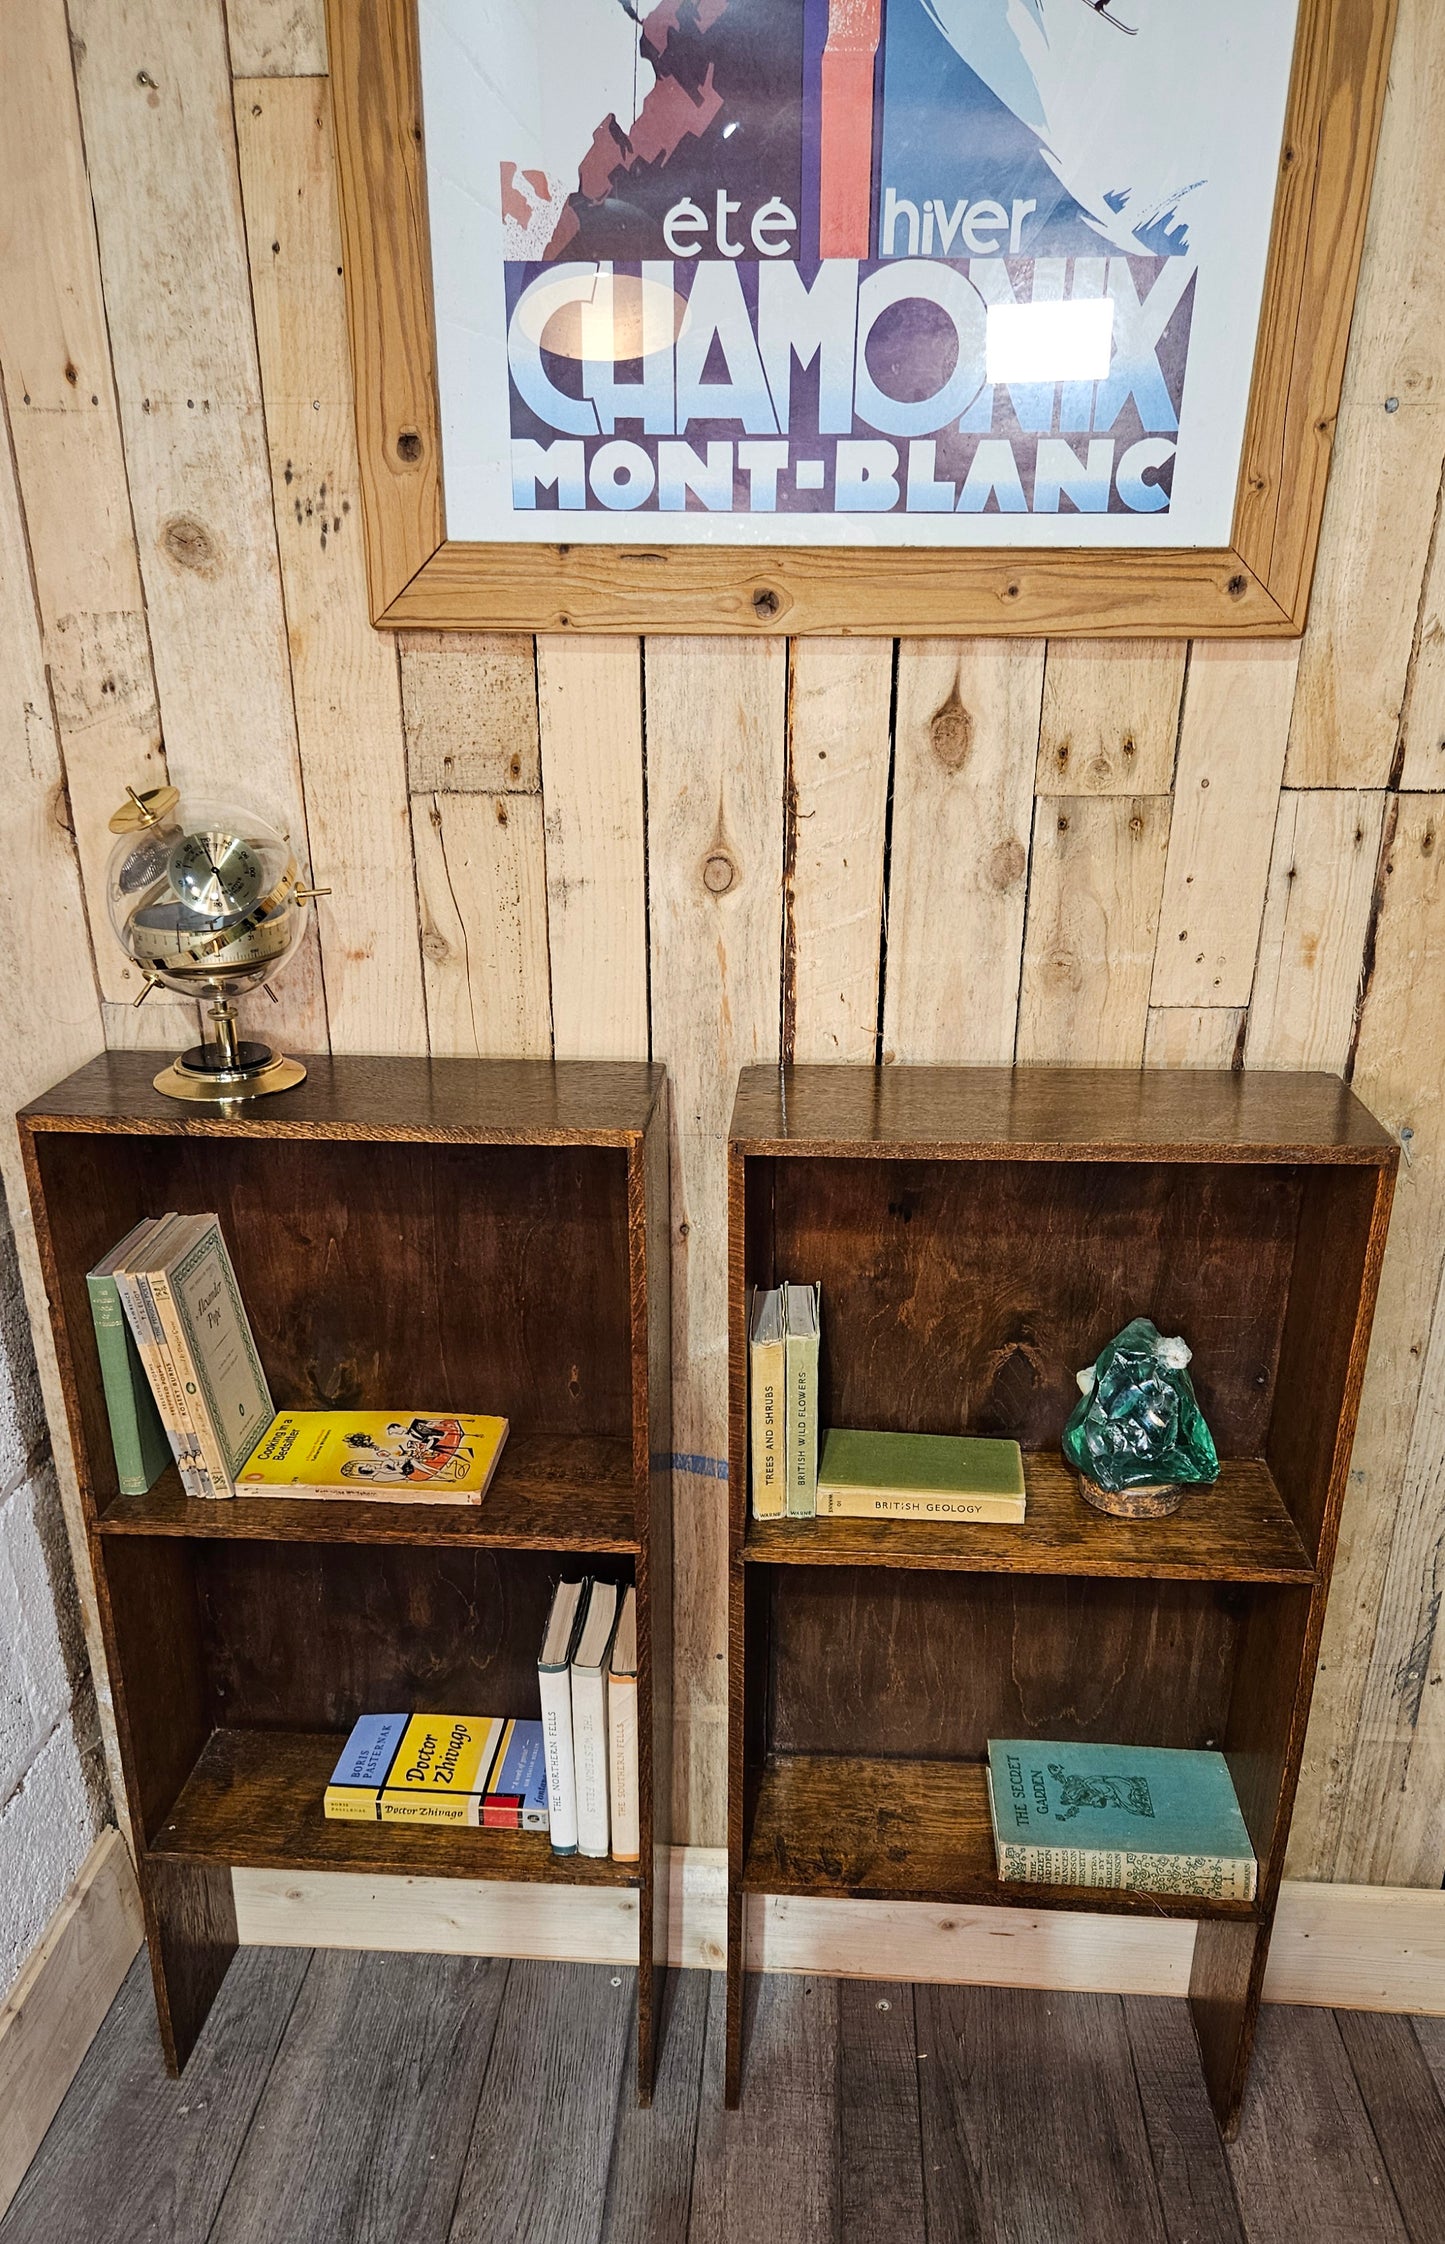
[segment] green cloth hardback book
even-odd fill
[[[152,1219],[143,1219],[86,1277],[120,1491],[128,1496],[147,1493],[171,1461],[171,1448],[121,1300],[114,1275],[116,1264],[152,1230]]]
[[[1019,1444],[1005,1439],[830,1429],[826,1436],[818,1477],[817,1510],[819,1516],[1002,1523],[1019,1522],[1025,1518],[1025,1489]]]
[[[1257,1867],[1225,1759],[1217,1752],[1011,1739],[989,1741],[989,1794],[1000,1880],[1250,1901],[1256,1895]]]

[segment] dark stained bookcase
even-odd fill
[[[1227,2133],[1239,2117],[1291,1817],[1396,1167],[1396,1145],[1339,1080],[1316,1074],[803,1067],[743,1071],[730,1138],[730,1776],[727,2100],[737,2102],[743,2078],[745,1897],[788,1895],[1161,1913],[1198,1919],[1190,1998],[1211,2099]],[[1261,1868],[1254,1904],[1001,1884],[997,1877],[983,1771],[991,1734],[1223,1750]],[[1016,1436],[1024,1448],[1029,1514],[1022,1525],[753,1521],[748,1503],[747,1292],[786,1277],[823,1286],[822,1424]],[[1057,1446],[1081,1365],[1137,1313],[1191,1342],[1195,1384],[1224,1461],[1219,1481],[1165,1521],[1114,1521],[1087,1508]]]
[[[313,1058],[305,1084],[230,1115],[175,1104],[152,1090],[153,1055],[100,1057],[24,1110],[19,1119],[98,1592],[163,2041],[172,2070],[184,2064],[237,1945],[232,1867],[423,1875],[637,1889],[639,2092],[649,2100],[666,1928],[671,1702],[668,1151],[665,1070],[643,1064]],[[399,1407],[500,1412],[512,1425],[497,1477],[480,1507],[278,1499],[189,1502],[172,1467],[145,1497],[119,1496],[85,1280],[87,1271],[143,1214],[218,1211],[279,1408]],[[396,1709],[537,1716],[536,1659],[554,1581],[586,1570],[638,1589],[641,1862],[555,1857],[544,1835],[326,1822],[321,1795],[345,1734],[359,1713]]]

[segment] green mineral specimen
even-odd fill
[[[1094,1366],[1077,1374],[1082,1396],[1067,1421],[1061,1442],[1066,1460],[1080,1473],[1110,1493],[1157,1483],[1207,1485],[1217,1479],[1219,1464],[1215,1444],[1199,1408],[1187,1367],[1191,1352],[1181,1338],[1163,1339],[1152,1321],[1143,1317],[1132,1320],[1100,1353]]]

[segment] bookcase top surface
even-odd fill
[[[160,1054],[113,1051],[99,1056],[22,1109],[18,1120],[32,1128],[199,1136],[305,1137],[488,1143],[629,1145],[643,1134],[666,1077],[663,1066],[642,1062],[562,1061],[323,1055],[306,1059],[307,1079],[295,1089],[261,1098],[232,1112],[181,1105],[153,1089]]]
[[[1340,1078],[1321,1073],[1046,1068],[860,1067],[843,1065],[751,1066],[741,1072],[730,1132],[733,1147],[746,1153],[1013,1160],[1291,1162],[1392,1167],[1399,1156],[1394,1140]]]

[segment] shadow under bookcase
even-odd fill
[[[165,2055],[173,2071],[184,2065],[238,1942],[231,1870],[333,1871],[634,1889],[638,1901],[638,2095],[650,2100],[667,1928],[671,1695],[671,1581],[668,1149],[665,1070],[648,1064],[313,1058],[305,1084],[232,1114],[178,1106],[152,1090],[153,1055],[103,1055],[22,1111],[19,1123],[94,1569]],[[119,1495],[85,1274],[143,1214],[218,1212],[278,1408],[485,1411],[508,1416],[512,1432],[481,1506],[270,1498],[189,1501],[172,1466],[145,1496]],[[347,1731],[368,1710],[539,1715],[536,1662],[554,1582],[585,1572],[637,1586],[641,1861],[555,1856],[544,1834],[325,1821],[321,1797]]]
[[[742,1072],[730,1135],[730,1718],[727,2101],[740,2098],[744,2048],[744,1915],[747,1896],[780,1895],[1176,1915],[1197,1920],[1190,1995],[1209,2092],[1226,2133],[1238,2122],[1291,1817],[1396,1167],[1395,1143],[1333,1076],[1231,1072],[802,1066]],[[1223,1751],[1260,1867],[1253,1903],[1002,1883],[997,1875],[984,1772],[991,1735]],[[753,1520],[748,1497],[747,1306],[750,1289],[787,1280],[822,1283],[821,1425],[1012,1436],[1023,1446],[1028,1515],[1022,1525]],[[1164,1521],[1116,1521],[1087,1507],[1058,1450],[1079,1367],[1138,1314],[1190,1341],[1196,1387],[1224,1463],[1218,1482]]]

